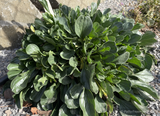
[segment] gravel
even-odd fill
[[[14,100],[13,99],[7,100],[5,100],[2,94],[2,89],[0,86],[0,116],[7,116],[6,111],[9,110],[11,111],[11,115],[9,116],[26,116],[26,114],[33,116],[39,116],[37,115],[31,115],[30,109],[28,108],[18,109],[18,108],[14,102]],[[160,96],[160,39],[157,34],[156,39],[159,41],[153,45],[153,49],[149,52],[157,59],[157,64],[153,66],[151,71],[155,78],[150,84],[151,86],[155,88],[155,89],[158,93]],[[106,0],[105,2],[100,4],[99,9],[102,11],[107,8],[111,8],[112,9],[111,12],[112,14],[116,14],[124,8],[125,5],[126,10],[132,9],[134,7],[127,7],[130,3],[133,6],[135,5],[137,0]],[[15,57],[15,53],[17,49],[16,47],[16,49],[8,50],[0,50],[0,78],[7,74],[7,68],[6,68],[10,61]],[[158,100],[156,101],[148,101],[149,105],[148,104],[149,112],[148,111],[147,114],[141,116],[160,116],[160,101]],[[112,116],[120,116],[118,108],[118,106],[115,106],[113,111]]]

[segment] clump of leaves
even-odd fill
[[[8,76],[11,81],[11,88],[14,93],[14,98],[17,104],[21,109],[24,100],[42,110],[52,110],[52,116],[74,116],[78,115],[85,116],[106,116],[113,111],[113,104],[118,104],[121,115],[140,115],[148,110],[146,100],[153,100],[159,98],[155,90],[149,84],[154,78],[149,71],[153,63],[152,56],[147,53],[147,46],[151,45],[156,42],[154,32],[147,32],[143,35],[140,35],[138,31],[144,25],[137,23],[136,25],[133,19],[128,19],[121,16],[111,16],[109,13],[110,9],[106,9],[103,13],[97,9],[100,1],[91,4],[91,12],[87,9],[80,10],[79,6],[75,10],[65,6],[60,6],[59,9],[55,10],[51,14],[45,0],[40,0],[46,11],[43,15],[43,20],[36,19],[29,29],[26,30],[26,33],[22,41],[22,48],[16,52],[16,56],[8,66]]]
[[[125,12],[125,14],[124,12],[125,16],[129,17],[134,18],[136,22],[143,23],[145,25],[150,26],[148,27],[153,27],[160,28],[160,1],[158,0],[140,0],[136,1],[138,2],[134,9],[129,10],[129,12]]]

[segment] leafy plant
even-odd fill
[[[30,103],[42,110],[52,110],[52,116],[73,116],[77,115],[86,116],[105,116],[113,112],[113,104],[116,103],[119,107],[121,115],[139,115],[147,111],[147,104],[146,100],[153,100],[159,98],[155,90],[149,84],[154,78],[149,71],[153,62],[152,57],[147,51],[148,46],[156,42],[154,38],[155,34],[151,32],[147,32],[143,35],[140,35],[138,30],[144,26],[138,23],[134,25],[134,20],[125,18],[121,16],[113,16],[109,14],[110,9],[106,9],[102,14],[97,8],[100,1],[91,4],[91,12],[87,9],[80,10],[79,6],[75,10],[65,6],[61,6],[51,14],[49,9],[45,0],[40,0],[46,11],[43,15],[43,20],[36,19],[29,29],[26,29],[26,33],[22,41],[22,48],[16,52],[16,56],[8,66],[8,76],[11,81],[11,88],[14,93],[14,98],[20,109],[23,105],[23,101]]]
[[[153,27],[160,28],[160,1],[158,0],[138,0],[138,2],[136,6],[134,6],[135,8],[130,10],[129,12],[124,12],[124,15],[128,17],[134,18],[136,22],[142,23],[150,27]]]

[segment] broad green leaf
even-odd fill
[[[141,68],[141,64],[142,65],[140,60],[138,58],[134,57],[133,58],[128,60],[127,62],[133,65],[133,66],[137,66]]]
[[[64,29],[69,33],[71,33],[71,32],[68,21],[67,20],[65,17],[59,17],[59,20],[58,20],[61,25],[63,25]]]
[[[95,97],[95,110],[99,113],[103,113],[107,112],[107,104],[103,101],[102,97],[101,99],[98,95]]]
[[[75,57],[71,57],[69,60],[70,67],[71,66],[76,68],[78,64],[77,58]]]
[[[54,56],[52,51],[49,51],[48,63],[51,65],[56,64],[57,61],[55,56]]]
[[[79,99],[73,99],[70,94],[70,90],[71,90],[73,86],[73,82],[67,91],[65,95],[65,103],[67,107],[67,108],[71,109],[75,109],[79,107]]]
[[[128,101],[130,100],[130,96],[127,92],[123,91],[119,92],[119,93],[123,99],[126,99],[124,100]]]
[[[156,91],[153,87],[149,85],[144,82],[142,82],[134,80],[130,80],[130,81],[132,85],[132,87],[137,88],[137,87],[144,91],[145,91],[150,94],[153,98],[158,99],[159,99],[159,97]]]
[[[103,68],[103,66],[101,62],[99,60],[96,64],[96,69],[97,69],[102,73],[104,73]]]
[[[137,25],[136,23],[132,29],[132,31],[138,30],[144,27],[144,25],[140,23],[137,23]]]
[[[116,37],[112,36],[108,36],[108,40],[113,42],[116,41]]]
[[[98,91],[98,87],[94,80],[93,81],[93,77],[95,72],[95,64],[91,64],[93,65],[87,65],[89,66],[84,65],[83,69],[82,69],[80,81],[84,86],[85,88],[90,90],[90,89],[95,93],[99,92]]]
[[[18,108],[21,108],[21,104],[19,96],[19,94],[14,94],[13,97]]]
[[[58,116],[73,116],[70,112],[66,105],[64,104],[60,107]]]
[[[97,3],[91,3],[91,16],[93,16],[97,10],[98,6]]]
[[[138,98],[132,93],[133,94],[129,93],[131,100],[137,102],[139,104],[140,104],[142,103],[138,100],[140,99],[136,99]]]
[[[118,87],[125,91],[126,91],[126,92],[131,90],[131,82],[127,80],[121,80],[121,82],[117,84]]]
[[[106,82],[104,81],[100,83],[101,88],[102,88],[105,93],[105,96],[110,99],[113,99],[114,96],[113,91],[110,84],[108,83],[110,82]]]
[[[75,52],[72,50],[63,49],[63,50],[60,54],[61,58],[66,59],[64,60],[68,60],[72,57],[73,57]]]
[[[125,101],[120,99],[116,97],[114,97],[114,102],[119,105],[120,114],[123,116],[141,116],[141,112],[139,111],[138,110],[131,102]]]
[[[101,31],[102,33],[104,29],[103,26],[102,26],[97,22],[96,21],[93,25],[93,28],[90,34],[88,35],[91,37],[97,37],[102,34]]]
[[[140,41],[139,45],[142,46],[151,45],[156,42],[158,41],[155,39],[154,40],[155,34],[154,32],[147,31],[146,33],[145,31],[145,35],[144,33]]]
[[[141,38],[141,36],[137,34],[132,34],[130,39],[128,41],[129,44],[134,44],[138,42]]]
[[[129,31],[130,30],[133,28],[133,24],[129,22],[127,22],[123,24],[123,30]]]
[[[105,64],[112,62],[115,58],[115,55],[112,53],[107,54],[109,55],[103,55],[105,56],[101,59],[104,61],[101,61]]]
[[[92,21],[89,16],[85,16],[81,15],[82,16],[79,16],[77,20],[75,22],[75,32],[81,39],[82,37],[82,39],[90,33],[92,29]]]
[[[32,84],[31,82],[30,84],[28,84],[26,88],[22,90],[23,92],[23,97],[22,95],[23,101],[27,101],[30,102],[31,101],[30,98],[31,90],[32,92],[33,88],[31,88]]]
[[[14,63],[11,62],[7,67],[7,68],[9,71],[12,70],[21,70],[22,66],[18,65],[20,64]]]
[[[155,99],[148,93],[140,89],[138,89],[138,92],[143,99],[154,101]]]
[[[44,93],[40,101],[41,105],[45,105],[53,103],[57,100],[57,95],[58,93],[56,89],[57,89],[56,86],[55,82],[53,85],[52,85],[44,91]]]
[[[55,74],[56,76],[55,71],[53,71],[49,68],[50,69],[47,69],[45,73],[46,75],[54,80],[55,80]]]
[[[39,36],[40,39],[44,41],[46,41],[51,44],[55,46],[56,44],[54,39],[50,37],[48,37],[48,35],[43,33],[42,31],[38,30],[36,30],[35,33],[38,37]]]
[[[150,110],[147,108],[148,103],[143,99],[137,96],[136,98],[140,101],[140,104],[136,103],[138,102],[132,101],[132,102],[135,107],[140,111],[144,113],[145,113]]]
[[[107,41],[109,42],[107,42],[103,44],[99,47],[98,51],[103,53],[103,54],[107,51],[112,52],[110,53],[115,53],[117,50],[117,46],[116,48],[115,42]]]
[[[80,111],[80,108],[76,108],[78,109],[70,109],[70,113],[73,115],[78,115]]]
[[[70,90],[69,92],[71,96],[73,99],[77,99],[78,98],[80,94],[83,89],[83,86],[79,83],[80,84],[75,84]]]
[[[66,85],[62,85],[61,83],[60,90],[60,100],[63,102],[65,102],[64,98],[67,91],[69,87]]]
[[[152,57],[148,54],[145,55],[144,65],[146,69],[150,70],[153,62]]]
[[[133,75],[139,78],[141,80],[145,82],[151,82],[154,78],[152,74],[146,69],[144,69],[144,70],[139,72]]]
[[[26,53],[29,55],[33,55],[41,53],[40,52],[40,51],[39,47],[35,44],[29,44],[26,48]]]
[[[13,80],[15,76],[16,77],[21,71],[22,70],[11,70],[7,72],[8,78],[11,80]]]
[[[57,89],[57,85],[55,83],[53,84],[47,89],[46,89],[44,93],[46,97],[50,99],[54,98],[55,99],[54,102],[57,98],[57,95],[58,93],[56,89]]]
[[[14,93],[17,94],[27,86],[28,82],[29,79],[32,72],[32,71],[27,70],[29,71],[25,72],[22,73],[12,80],[11,84],[11,88]]]
[[[41,59],[41,64],[44,66],[42,67],[49,68],[49,64],[47,60],[49,58],[46,56],[42,56]]]
[[[43,48],[43,50],[47,51],[47,52],[51,50],[54,50],[56,48],[51,44],[47,43],[45,44],[44,44],[42,48]]]
[[[34,22],[34,23],[37,29],[38,28],[39,29],[41,27],[48,29],[44,24],[43,21],[37,18],[36,18]]]
[[[124,36],[120,35],[116,37],[116,43],[122,42],[124,40]]]
[[[131,69],[126,66],[122,65],[119,67],[118,66],[118,70],[119,70],[127,74],[132,74],[132,73]]]
[[[69,76],[62,76],[59,78],[59,82],[63,84],[63,85],[67,85],[71,83],[72,81],[71,77]],[[67,74],[67,72],[63,71],[63,73]]]
[[[101,73],[97,73],[99,74],[96,74],[97,79],[101,82],[105,80],[106,76],[103,74]]]
[[[59,110],[59,103],[58,101],[55,107],[52,111],[51,116],[58,116]]]
[[[26,60],[30,58],[31,57],[24,52],[19,50],[16,52],[16,56],[18,56],[19,60]]]
[[[34,88],[38,93],[41,89],[43,87],[46,85],[47,85],[48,81],[48,78],[44,76],[42,77],[39,75],[37,75],[34,80],[33,82]]]
[[[126,52],[122,54],[115,59],[114,62],[116,62],[116,64],[122,64],[127,63],[125,62],[129,59],[130,53],[128,52]]]
[[[31,92],[30,99],[35,102],[39,102],[42,96],[43,95],[46,88],[46,86],[44,86],[38,93],[37,91],[33,89]]]
[[[105,9],[103,13],[104,15],[108,14],[111,10],[112,9],[108,8],[106,9]]]
[[[80,107],[83,112],[83,116],[96,116],[95,105],[94,97],[92,93],[92,92],[87,89],[83,89],[82,93],[81,94],[79,99],[79,103]]]
[[[62,12],[67,16],[68,16],[70,11],[71,11],[71,8],[65,5],[64,4],[61,8]]]

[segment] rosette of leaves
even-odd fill
[[[134,20],[130,19],[126,19],[121,16],[113,16],[109,13],[110,9],[106,9],[103,13],[97,9],[99,3],[91,3],[91,12],[87,9],[80,10],[79,6],[75,10],[65,6],[60,6],[59,9],[52,11],[54,12],[54,16],[49,12],[46,0],[40,0],[46,11],[43,15],[43,20],[36,19],[29,29],[26,30],[26,33],[22,41],[22,48],[16,51],[16,56],[8,66],[8,76],[11,81],[11,88],[14,93],[14,98],[17,104],[21,109],[24,100],[42,110],[52,110],[52,116],[75,116],[79,115],[84,116],[106,116],[111,113],[112,113],[114,104],[119,105],[119,109],[122,116],[129,115],[140,115],[148,110],[146,100],[154,100],[159,98],[155,90],[149,84],[154,78],[149,71],[153,63],[153,59],[151,55],[147,53],[148,46],[156,42],[154,38],[155,34],[151,32],[147,32],[141,36],[138,31],[143,25],[138,23],[134,25]]]

